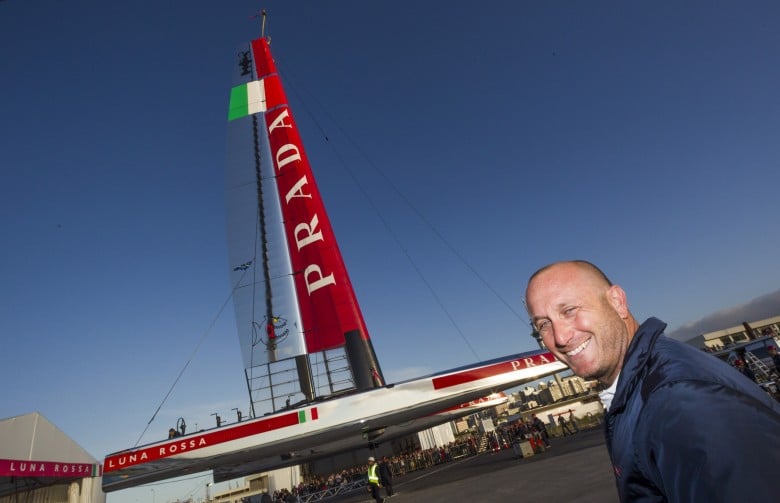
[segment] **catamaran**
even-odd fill
[[[235,287],[233,297],[250,401],[250,417],[231,424],[196,432],[106,455],[103,467],[103,490],[108,492],[187,474],[212,470],[216,482],[277,468],[299,464],[352,449],[368,446],[451,420],[507,399],[499,392],[567,368],[546,350],[511,355],[392,384],[386,383],[285,94],[267,39],[261,36],[241,51],[235,69],[237,86],[231,90],[228,117],[228,207],[231,217],[229,223],[231,273]]]

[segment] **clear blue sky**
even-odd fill
[[[39,411],[97,458],[135,444],[171,384],[194,352],[192,364],[141,442],[156,440],[182,415],[192,427],[213,425],[213,411],[232,418],[232,407],[248,408],[232,306],[216,317],[230,293],[225,233],[224,170],[227,102],[237,48],[260,33],[252,14],[266,7],[273,49],[382,366],[391,381],[533,348],[520,302],[527,277],[540,266],[558,259],[586,258],[598,264],[627,290],[636,317],[659,316],[673,328],[777,289],[780,282],[780,63],[777,2],[427,2],[203,1],[71,2],[7,0],[0,2],[0,233],[4,242],[0,252],[1,418]],[[189,483],[196,498],[203,496],[201,480],[155,487],[156,502],[187,497]],[[108,502],[151,501],[150,488],[111,494]],[[415,216],[418,211],[466,262],[467,267]],[[372,207],[377,206],[403,246],[399,246]],[[403,199],[377,173],[390,178]],[[426,275],[421,280],[406,256]],[[426,282],[450,314],[444,314]],[[352,171],[371,200],[352,181]]]

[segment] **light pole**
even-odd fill
[[[210,496],[210,492],[209,488],[213,485],[213,482],[210,482],[206,484],[206,501],[207,503],[211,501]]]
[[[153,497],[153,503],[155,503],[156,497],[155,491],[152,487],[150,490],[151,490]]]

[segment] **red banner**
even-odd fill
[[[279,79],[267,79],[265,85],[277,87],[270,91],[282,104],[265,112],[265,119],[271,154],[277,178],[276,182],[284,216],[286,237],[291,259],[308,352],[316,352],[345,345],[344,334],[358,329],[363,338],[368,339],[368,333],[329,220],[313,175],[298,131]],[[257,39],[251,43],[258,79],[264,79],[277,73],[266,39]]]
[[[0,476],[7,477],[43,477],[74,478],[95,477],[101,475],[100,469],[100,465],[96,464],[80,463],[71,463],[59,461],[10,460],[6,459],[0,459]]]

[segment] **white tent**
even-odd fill
[[[106,498],[101,489],[101,464],[38,412],[0,420],[0,503],[23,501],[27,502],[104,503]]]

